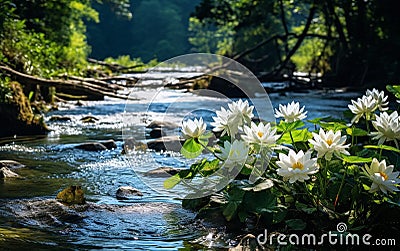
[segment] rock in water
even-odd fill
[[[2,167],[6,167],[10,169],[16,169],[25,167],[25,165],[13,160],[0,160],[0,168]]]
[[[19,175],[12,171],[8,168],[7,167],[4,167],[0,168],[0,179],[9,178],[15,178],[19,177]]]
[[[145,173],[146,176],[159,177],[169,177],[178,173],[180,171],[171,167],[160,167],[149,171]]]
[[[123,187],[119,187],[116,193],[116,198],[120,200],[126,200],[131,199],[138,196],[143,196],[142,192],[135,188],[128,186],[121,186]]]
[[[70,205],[77,204],[85,204],[86,201],[85,200],[84,193],[80,186],[69,186],[57,194],[56,199],[63,203]]]
[[[102,141],[99,143],[105,146],[108,150],[116,149],[117,147],[117,146],[114,140],[110,139],[111,140]]]
[[[66,116],[55,115],[53,116],[49,119],[49,121],[56,122],[66,122],[71,121],[71,118]]]
[[[82,117],[81,120],[83,123],[94,123],[98,121],[99,119],[93,116],[84,116],[86,117]]]
[[[182,146],[185,141],[184,139],[181,139],[177,136],[167,136],[151,141],[150,140],[147,144],[148,148],[157,151],[168,151],[179,152]]]
[[[149,134],[150,138],[159,138],[165,136],[166,136],[166,135],[165,131],[160,128],[154,128]]]
[[[96,142],[87,142],[89,143],[84,143],[76,146],[73,148],[85,150],[88,151],[100,151],[107,150],[107,147],[100,143]]]
[[[180,126],[172,122],[164,121],[153,121],[147,126],[145,127],[153,129],[156,128],[161,128],[172,129],[179,128]]]

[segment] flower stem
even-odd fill
[[[201,145],[201,146],[209,152],[213,154],[213,156],[220,160],[221,161],[225,161],[217,155],[216,155],[214,151],[211,150],[206,146],[199,140],[197,140],[195,141]]]
[[[336,208],[340,194],[342,190],[344,183],[347,172],[347,165],[345,168],[345,172],[342,179],[338,192],[335,199],[334,206]]]

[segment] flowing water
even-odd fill
[[[211,121],[214,113],[210,111],[227,102],[223,99],[199,96],[179,90],[163,90],[156,100],[151,100],[159,90],[149,85],[135,90],[138,101],[130,101],[125,113],[126,101],[110,99],[105,101],[87,102],[82,106],[78,106],[71,102],[61,105],[59,110],[45,114],[47,120],[54,115],[68,116],[72,121],[58,122],[47,121],[52,131],[47,137],[16,138],[0,141],[0,159],[12,159],[27,165],[17,171],[22,178],[0,180],[0,250],[24,250],[30,248],[34,250],[93,250],[97,249],[144,250],[190,250],[205,249],[209,247],[225,249],[229,246],[228,236],[211,234],[210,232],[224,232],[196,219],[194,213],[181,208],[180,201],[172,196],[157,193],[152,188],[166,178],[147,179],[145,184],[137,174],[162,166],[185,168],[191,163],[175,153],[136,152],[128,158],[121,154],[123,139],[121,131],[127,127],[143,127],[151,121],[161,118],[177,123],[187,116],[203,116],[207,122]],[[314,91],[301,93],[269,94],[273,107],[295,100],[306,106],[309,118],[331,115],[339,117],[355,93],[347,93]],[[69,185],[81,185],[85,192],[88,205],[70,208],[61,204],[54,200],[57,193]],[[97,152],[91,152],[73,148],[78,144],[90,141],[99,141],[113,139],[117,145],[116,149]],[[115,193],[119,186],[131,186],[141,190],[144,196],[121,201],[116,199]],[[94,123],[84,123],[80,119],[89,115],[100,119]],[[124,118],[128,114],[141,118],[129,124]],[[132,130],[130,136],[140,138],[141,130]]]

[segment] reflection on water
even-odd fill
[[[88,102],[81,107],[68,104],[59,110],[46,115],[47,120],[54,115],[68,116],[72,120],[68,122],[48,122],[52,132],[45,138],[3,140],[0,146],[0,159],[12,159],[27,165],[18,171],[22,178],[11,180],[0,180],[0,247],[9,247],[41,249],[83,250],[96,249],[169,250],[179,248],[188,249],[211,244],[205,242],[208,231],[195,220],[194,214],[182,209],[178,200],[158,193],[151,189],[151,182],[163,182],[161,178],[148,179],[145,185],[134,172],[145,172],[161,166],[186,167],[189,162],[175,154],[148,152],[138,153],[128,160],[121,153],[123,143],[121,131],[124,126],[143,126],[152,120],[163,118],[171,122],[179,123],[185,117],[203,116],[207,123],[211,122],[215,110],[226,103],[225,99],[198,96],[180,91],[162,91],[162,102],[154,102],[149,107],[149,101],[144,98],[154,96],[154,90],[144,89],[137,93],[141,100],[131,101],[126,112],[136,118],[128,125],[124,119],[125,102],[118,100],[111,100],[99,102]],[[347,106],[349,99],[358,94],[321,93],[296,94],[292,93],[269,95],[274,107],[295,100],[306,106],[310,118],[329,115],[339,116]],[[80,184],[86,192],[89,207],[80,212],[67,209],[57,204],[53,199],[61,189],[72,184]],[[98,152],[88,152],[73,148],[80,142],[114,139],[117,145],[117,149]],[[115,197],[115,193],[119,186],[134,186],[142,191],[144,196],[126,201],[118,201]],[[99,119],[96,123],[83,123],[80,118],[91,115]],[[143,139],[142,131],[131,130],[132,136]],[[211,245],[226,247],[226,243],[222,241]]]

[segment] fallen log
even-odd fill
[[[100,86],[96,84],[78,80],[47,79],[29,75],[24,73],[19,72],[9,67],[0,65],[0,71],[7,73],[14,80],[24,85],[38,85],[44,87],[55,87],[58,91],[74,95],[84,95],[93,100],[103,100],[105,95],[113,98],[126,99],[130,98],[126,95],[118,94],[116,89],[111,86]]]

